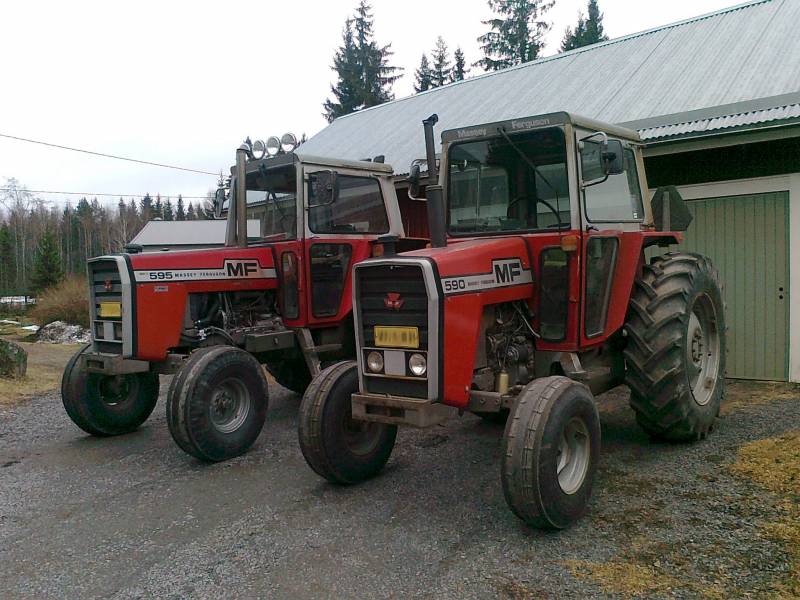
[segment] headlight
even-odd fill
[[[369,370],[375,373],[382,372],[384,367],[384,360],[382,354],[375,351],[373,351],[368,354],[367,359],[367,363]]]
[[[425,357],[420,354],[416,353],[411,355],[409,359],[409,368],[412,374],[418,377],[424,376],[427,370],[427,362]]]
[[[279,153],[281,146],[280,139],[275,136],[272,136],[267,139],[266,146],[266,151],[269,156],[275,156]]]
[[[261,140],[256,140],[253,144],[252,149],[252,153],[253,159],[258,160],[263,159],[267,152],[266,144]]]
[[[287,133],[282,136],[280,141],[282,149],[285,153],[289,153],[293,151],[298,145],[297,139],[295,135],[291,133]]]

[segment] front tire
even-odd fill
[[[174,441],[187,453],[205,462],[218,462],[241,455],[249,449],[259,436],[265,421],[268,403],[268,384],[260,364],[251,354],[243,350],[227,346],[217,346],[194,351],[175,376],[169,390],[167,400],[167,423]]]
[[[352,419],[351,395],[358,391],[358,370],[355,361],[346,361],[328,367],[313,379],[303,398],[299,413],[299,441],[302,452],[309,466],[319,475],[331,482],[341,484],[353,484],[373,477],[380,472],[388,461],[396,439],[397,426]]]
[[[587,512],[598,464],[601,438],[599,416],[591,393],[586,386],[561,376],[553,376],[532,381],[521,392],[508,420],[504,434],[501,479],[505,498],[512,511],[530,526],[545,529],[564,529],[579,519]]]
[[[91,347],[87,344],[72,357],[64,369],[61,386],[62,402],[69,417],[76,425],[89,434],[102,437],[120,435],[134,431],[147,420],[157,404],[159,391],[158,375],[150,372],[113,376],[87,372],[80,366],[80,357]]]
[[[725,356],[726,352],[724,305],[718,276],[709,259],[699,254],[669,253],[655,258],[645,267],[632,296],[625,328],[629,342],[625,351],[626,381],[631,390],[631,404],[639,424],[651,436],[670,441],[691,441],[705,438],[711,430],[718,415],[724,391]]]

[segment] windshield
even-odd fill
[[[491,139],[453,144],[448,151],[448,223],[450,232],[456,235],[483,232],[506,231],[521,231],[568,228],[570,220],[569,187],[566,159],[565,135],[561,129],[552,128],[538,131],[502,135]]]
[[[254,235],[254,221],[258,222],[257,237],[269,241],[289,239],[295,239],[297,234],[296,185],[296,166],[292,164],[269,169],[262,165],[258,171],[248,172],[246,176],[248,232],[248,237],[252,239]]]

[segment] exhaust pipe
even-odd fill
[[[246,189],[246,163],[249,152],[248,146],[243,144],[236,151],[235,177],[236,181],[234,198],[230,202],[226,233],[226,246],[231,247],[236,246],[244,248],[248,247],[247,232]]]
[[[428,182],[426,190],[427,212],[431,242],[432,248],[446,247],[446,231],[444,214],[443,191],[442,187],[438,182],[438,171],[436,165],[435,146],[433,129],[438,120],[438,115],[434,114],[423,121],[426,150],[426,156],[428,171]]]

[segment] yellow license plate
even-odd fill
[[[121,318],[122,314],[122,308],[120,302],[101,302],[99,305],[99,316],[102,318]]]
[[[419,348],[419,331],[417,327],[378,326],[374,326],[375,345],[381,347],[408,348]]]

